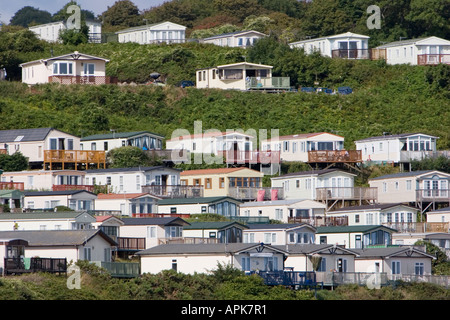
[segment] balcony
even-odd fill
[[[22,182],[0,182],[0,190],[15,190],[24,191],[24,183]]]
[[[276,200],[280,200],[284,199],[284,189],[281,187],[229,187],[228,194],[230,197],[241,200],[254,200],[259,201]]]
[[[316,195],[315,200],[318,201],[341,200],[359,201],[360,205],[364,202],[371,202],[373,203],[377,201],[378,191],[378,187],[320,187],[316,189]]]
[[[422,54],[417,56],[417,64],[420,65],[429,65],[446,64],[450,64],[450,54]]]
[[[290,77],[251,77],[246,80],[246,89],[249,90],[290,90]]]
[[[54,165],[61,164],[62,170],[64,170],[66,164],[75,164],[75,171],[77,168],[78,164],[85,164],[87,169],[89,164],[93,164],[100,168],[100,164],[102,164],[104,169],[106,166],[106,155],[105,151],[93,151],[71,150],[44,150],[44,169],[46,164],[50,165],[49,166],[49,170],[52,170]]]
[[[450,189],[418,189],[420,190],[416,190],[416,201],[419,202],[449,202],[450,205]]]
[[[428,232],[449,233],[449,222],[389,222],[387,223],[382,223],[383,225],[396,230],[400,233],[421,233]]]
[[[203,197],[204,191],[204,186],[184,185],[145,185],[141,187],[143,193],[148,193],[158,197],[165,198],[192,198]]]
[[[227,164],[276,164],[280,163],[280,151],[248,151],[230,150],[228,151],[217,151],[218,156],[222,156]]]
[[[272,285],[295,286],[308,286],[312,287],[320,285],[316,280],[316,272],[307,271],[309,272],[301,271],[263,271],[253,272],[253,271],[249,274],[255,274],[261,277],[266,285]]]
[[[310,218],[298,217],[289,217],[288,219],[288,223],[306,223],[311,225],[315,227],[328,226],[347,226],[348,224],[348,218],[347,216],[331,217],[326,217],[319,216]]]
[[[36,272],[63,273],[67,272],[67,261],[65,258],[61,259],[57,258],[40,258],[35,257],[31,258],[4,258],[4,272],[6,275],[11,274],[18,274]]]
[[[118,245],[117,249],[119,250],[117,251],[138,251],[146,249],[146,243],[145,238],[140,238],[122,237],[118,237],[117,239]]]
[[[337,50],[332,50],[332,58],[357,59],[370,59],[371,57],[371,51],[368,49],[335,49]]]
[[[113,84],[117,84],[119,80],[115,77],[103,76],[90,76],[68,75],[63,75],[65,76],[57,75],[49,76],[48,81],[50,83],[57,83],[66,85],[71,84],[89,84],[94,85]]]
[[[90,192],[94,192],[94,186],[92,185],[53,185],[52,188],[53,191],[59,191],[78,190],[84,190]]]
[[[362,155],[361,150],[317,150],[313,151],[308,151],[308,162],[311,163],[355,163],[362,162]]]
[[[179,218],[186,219],[190,218],[190,214],[185,214],[167,213],[168,214],[160,213],[132,213],[132,217],[135,218],[162,218],[167,217],[172,218],[176,217]]]
[[[219,243],[219,239],[217,238],[210,238],[190,237],[181,237],[177,238],[162,238],[158,239],[158,241],[159,245],[166,244],[210,244]]]

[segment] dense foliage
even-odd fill
[[[339,286],[332,291],[328,290],[294,290],[281,286],[266,286],[258,275],[246,276],[240,271],[227,265],[218,265],[215,270],[208,274],[203,273],[189,274],[178,273],[172,270],[166,270],[156,274],[145,274],[140,277],[131,279],[124,279],[112,278],[107,271],[80,260],[81,272],[81,278],[80,289],[67,289],[67,277],[56,275],[38,273],[19,276],[11,276],[0,278],[0,300],[191,300],[301,300],[446,300],[450,299],[449,290],[437,285],[426,283],[415,284],[411,283],[396,282],[389,286],[371,290],[364,286],[350,285]]]

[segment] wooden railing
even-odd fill
[[[0,182],[0,190],[17,190],[24,191],[24,183],[22,182]]]
[[[371,57],[371,50],[367,49],[335,49],[337,50],[332,50],[332,58],[336,58],[355,59],[370,59]]]
[[[123,237],[119,237],[117,238],[118,246],[118,250],[134,250],[134,251],[147,249],[146,248],[146,239],[144,238],[139,238]]]
[[[184,185],[145,185],[141,187],[143,193],[149,193],[155,196],[163,198],[192,198],[203,197],[204,191],[204,186]]]
[[[49,76],[48,81],[49,83],[72,84],[91,84],[95,85],[110,84],[117,84],[119,80],[115,77],[103,76],[90,76],[70,75],[56,75],[52,76]]]
[[[400,233],[419,233],[430,232],[449,233],[449,222],[387,222],[385,223],[381,223],[385,226],[392,228],[396,230]]]
[[[317,150],[313,151],[308,151],[308,162],[311,163],[353,163],[362,162],[362,155],[361,150]]]
[[[164,244],[204,244],[219,243],[219,239],[217,238],[210,238],[190,237],[181,237],[177,238],[162,238],[158,239],[158,241],[159,245]]]
[[[94,192],[94,186],[92,185],[53,185],[52,188],[53,191],[59,191],[78,190],[83,190],[91,192]]]
[[[18,274],[32,272],[40,272],[59,273],[63,273],[67,272],[67,260],[64,258],[38,258],[35,257],[31,258],[4,258],[4,274]]]
[[[417,55],[417,61],[418,65],[434,65],[442,63],[445,64],[450,64],[450,54],[419,54],[421,55]]]
[[[105,151],[75,150],[44,150],[44,168],[47,163],[51,171],[53,164],[60,163],[62,164],[62,168],[64,171],[64,165],[69,163],[71,164],[75,164],[75,169],[77,168],[77,164],[86,164],[86,168],[90,164],[95,164],[99,169],[101,164],[105,169],[106,163],[106,155]]]
[[[0,149],[0,154],[7,154],[7,149]]]
[[[236,164],[234,163],[240,164],[240,163],[244,164],[248,163],[253,164],[275,164],[280,163],[280,151],[249,151],[231,150],[228,151],[221,151],[217,152],[218,156],[222,156],[227,164]]]
[[[254,200],[258,201],[271,200],[280,200],[284,199],[284,189],[281,187],[229,187],[228,196],[232,197],[236,199],[245,200]]]
[[[316,195],[315,200],[319,201],[338,200],[354,200],[362,202],[364,201],[375,202],[377,201],[378,193],[378,188],[374,187],[320,187],[316,189]]]

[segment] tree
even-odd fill
[[[115,148],[108,152],[107,157],[107,161],[112,168],[138,167],[139,166],[152,166],[153,164],[146,154],[145,151],[137,147],[129,146],[123,146],[125,147]]]
[[[52,16],[48,11],[40,10],[36,8],[30,6],[26,6],[21,9],[17,11],[11,19],[10,22],[11,25],[27,27],[34,25],[48,23],[52,21]]]
[[[82,23],[80,30],[72,29],[67,29],[61,30],[59,35],[59,39],[61,39],[64,45],[74,45],[76,46],[83,43],[88,43],[89,37],[89,29],[85,23]]]
[[[108,5],[108,9],[101,14],[100,18],[105,25],[116,27],[128,27],[137,26],[141,22],[140,17],[139,9],[134,3],[129,0],[120,0],[115,2],[113,6],[109,7]]]
[[[0,154],[0,169],[4,171],[22,171],[27,169],[28,167],[28,158],[24,156],[21,152],[15,152],[15,153],[11,155],[5,154]]]

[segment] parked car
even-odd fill
[[[184,80],[180,82],[179,84],[180,88],[181,86],[182,88],[195,86],[194,82],[192,81]]]

